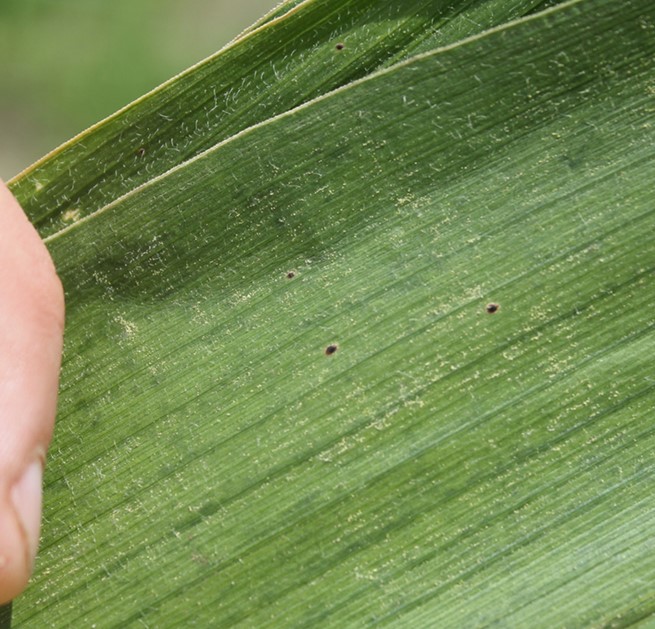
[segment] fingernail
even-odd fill
[[[11,499],[22,530],[26,549],[26,560],[31,570],[34,563],[39,542],[42,504],[42,487],[43,465],[41,459],[36,459],[27,467],[22,476],[11,489]]]

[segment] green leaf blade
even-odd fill
[[[48,471],[45,534],[40,571],[18,617],[55,626],[98,623],[227,626],[533,626],[622,624],[652,613],[651,498],[654,321],[649,281],[655,268],[652,240],[653,111],[647,85],[653,76],[655,8],[643,1],[582,0],[437,53],[416,58],[247,131],[48,240],[69,294],[69,324],[59,426]],[[338,343],[336,354],[324,355],[329,343]],[[501,304],[493,315],[486,312],[488,302]]]

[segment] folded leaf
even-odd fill
[[[221,52],[164,85],[51,153],[10,184],[42,236],[48,236],[88,215],[131,190],[244,129],[417,52],[453,42],[520,15],[543,3],[537,0],[458,0],[450,4],[439,0],[405,0],[400,4],[373,0],[309,0],[289,12],[287,3],[274,13],[278,18],[236,40]]]

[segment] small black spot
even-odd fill
[[[146,152],[145,146],[144,148],[143,146],[136,149],[135,153],[138,157],[142,157],[145,156]]]
[[[338,347],[336,344],[331,344],[326,347],[325,352],[326,355],[329,356],[333,354],[337,351]]]
[[[337,51],[338,50],[343,50],[345,48],[345,44],[340,42],[341,43],[337,43],[335,47]]]
[[[287,279],[293,279],[295,276],[296,275],[294,271],[289,271],[286,275]]]
[[[486,307],[486,312],[490,314],[494,314],[495,313],[499,310],[500,306],[499,304],[495,303],[488,303]]]

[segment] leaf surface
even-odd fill
[[[645,0],[576,0],[449,47],[418,55],[246,129],[46,238],[68,293],[68,323],[58,427],[47,470],[44,539],[34,583],[15,610],[18,625],[32,626],[411,627],[546,627],[629,626],[653,615],[655,566],[652,550],[654,408],[653,232],[655,5]]]

